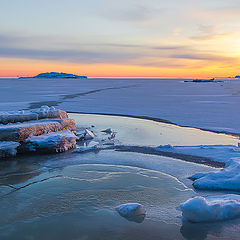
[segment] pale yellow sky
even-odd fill
[[[59,71],[87,75],[91,77],[224,77],[240,75],[240,20],[239,16],[240,8],[240,0],[214,0],[210,1],[204,0],[200,1],[190,0],[124,0],[120,1],[108,0],[92,0],[88,2],[79,0],[65,0],[61,1],[53,0],[32,1],[28,0],[15,0],[9,1],[5,0],[1,2],[0,15],[0,77],[29,76],[48,71]]]

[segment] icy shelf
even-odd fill
[[[64,119],[68,118],[67,112],[60,110],[54,108],[54,107],[43,106],[39,109],[30,111],[18,111],[0,112],[0,124],[4,124],[13,123],[30,121],[42,119],[53,119],[57,118],[60,119]]]

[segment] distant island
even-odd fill
[[[236,75],[238,76],[235,76],[235,78],[240,78],[240,75]]]
[[[41,73],[35,76],[31,77],[19,77],[19,79],[23,79],[38,78],[66,78],[83,79],[87,79],[87,76],[81,76],[72,74],[55,72],[48,72],[46,73]]]
[[[187,82],[202,83],[206,83],[211,82],[209,83],[220,82],[224,82],[221,80],[217,80],[214,78],[210,79],[200,79],[186,80],[183,82]]]

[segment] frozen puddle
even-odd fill
[[[240,230],[238,219],[223,223],[197,225],[182,222],[180,211],[176,209],[181,203],[194,196],[212,194],[212,192],[197,192],[193,189],[192,184],[188,177],[199,172],[208,172],[214,170],[211,167],[161,156],[131,152],[122,152],[111,150],[96,152],[91,152],[80,154],[68,152],[56,155],[37,155],[21,156],[10,161],[0,162],[0,239],[28,239],[131,239],[138,240],[146,236],[151,239],[215,239],[219,236],[226,240],[228,235],[233,239],[238,239]],[[237,139],[223,134],[216,134],[188,128],[183,128],[167,124],[157,123],[147,120],[120,117],[70,114],[80,127],[95,126],[91,128],[98,134],[104,129],[111,128],[117,131],[117,140],[125,145],[154,146],[167,144],[176,145],[186,145],[213,144],[230,144],[237,145]],[[137,202],[144,205],[147,212],[145,220],[140,224],[126,220],[115,211],[116,206],[133,202]],[[223,192],[214,192],[215,195]],[[106,135],[102,133],[101,137]]]

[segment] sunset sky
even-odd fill
[[[90,77],[222,77],[234,76],[240,73],[240,0],[234,0],[112,0],[92,0],[88,1],[76,0],[0,0],[0,77],[30,76],[49,71],[59,71],[86,75]]]

